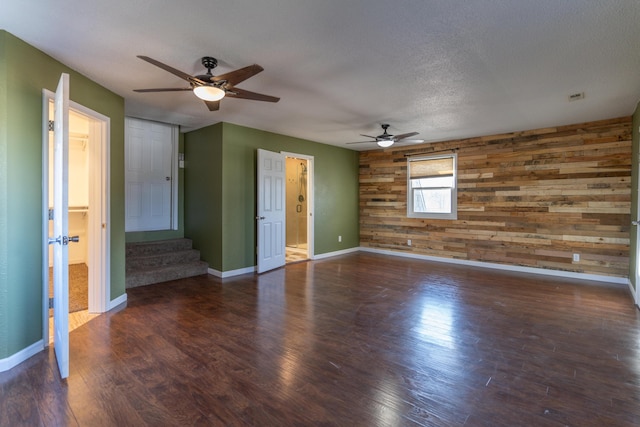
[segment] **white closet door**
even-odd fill
[[[173,186],[172,182],[174,178],[174,152],[177,146],[177,130],[175,126],[171,125],[131,118],[126,118],[125,137],[125,193],[126,231],[139,231],[168,230],[172,228]]]
[[[53,174],[53,220],[54,236],[49,238],[49,243],[53,245],[53,255],[54,321],[54,348],[61,378],[67,378],[69,373],[68,288],[68,179],[69,92],[69,74],[62,74],[55,94],[54,109],[54,151]]]

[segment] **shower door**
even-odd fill
[[[308,188],[307,183],[308,169],[307,160],[297,158],[287,157],[286,162],[286,171],[287,181],[286,185],[287,201],[287,230],[286,237],[287,247],[306,250],[308,241],[307,231],[308,213],[309,215],[308,202]]]

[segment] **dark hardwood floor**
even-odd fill
[[[0,425],[163,426],[207,425],[234,426],[397,426],[631,426],[640,424],[640,318],[626,287],[406,259],[361,252],[314,262],[298,263],[261,275],[246,275],[224,280],[205,276],[128,290],[128,307],[98,317],[70,334],[71,374],[65,382],[59,379],[52,348],[0,375]]]

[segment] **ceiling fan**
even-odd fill
[[[217,111],[220,106],[220,101],[224,96],[234,98],[273,102],[278,102],[280,98],[253,92],[235,87],[236,85],[264,70],[260,65],[255,64],[217,76],[212,75],[211,70],[217,66],[217,61],[215,58],[206,56],[201,59],[202,64],[207,70],[206,74],[192,76],[154,59],[146,56],[138,55],[139,58],[175,75],[189,82],[190,87],[184,88],[165,88],[135,89],[134,92],[159,92],[182,91],[192,91],[196,96],[204,101],[210,111]]]
[[[387,132],[388,127],[389,129],[389,124],[380,124],[383,130],[383,134],[377,136],[373,136],[361,134],[361,136],[374,139],[371,141],[365,141],[351,142],[346,144],[350,144],[369,143],[376,142],[379,147],[385,148],[389,147],[395,143],[401,141],[405,142],[420,143],[425,141],[422,139],[405,139],[413,136],[418,135],[418,132],[413,132],[397,135],[392,135]]]

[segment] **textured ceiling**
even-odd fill
[[[362,140],[361,134],[381,134],[380,123],[389,123],[392,135],[415,131],[428,142],[581,122],[630,115],[640,99],[640,2],[636,0],[473,0],[267,0],[101,1],[75,0],[4,0],[0,17],[0,29],[4,29],[125,98],[126,114],[180,125],[186,131],[223,121],[354,149],[373,149],[375,144],[344,145],[348,142]],[[215,56],[219,62],[216,75],[258,62],[266,70],[237,86],[282,98],[279,104],[224,98],[219,111],[211,112],[190,92],[158,93],[134,93],[132,89],[154,87],[184,87],[186,82],[135,57],[144,54],[191,74],[202,74],[201,56]],[[585,92],[584,100],[568,102],[569,94]]]

